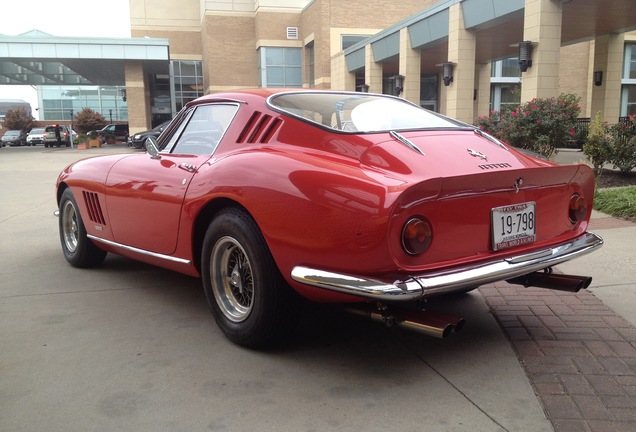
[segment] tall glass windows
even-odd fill
[[[621,105],[620,116],[625,117],[625,116],[636,115],[636,44],[626,44],[625,46],[624,61],[622,79]]]
[[[186,103],[204,95],[202,63],[198,61],[171,61],[171,74],[174,106],[173,110],[175,113],[181,110]],[[157,93],[156,97],[165,99],[165,95]],[[161,103],[161,100],[156,102]]]
[[[124,95],[124,86],[38,86],[39,103],[40,107],[39,120],[49,120],[53,121],[70,120],[71,112],[75,115],[83,109],[88,108],[103,115],[107,122],[128,121],[128,107]]]
[[[520,91],[521,87],[520,80],[520,71],[518,63],[518,58],[514,57],[498,61],[492,63],[491,68],[491,88],[490,111],[500,111],[510,109],[516,107],[520,102]]]
[[[302,87],[302,48],[272,47],[260,47],[258,54],[258,66],[259,70],[260,86],[265,88],[270,87]]]

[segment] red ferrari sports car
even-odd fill
[[[98,266],[110,252],[201,278],[210,309],[225,336],[239,344],[256,348],[277,342],[293,327],[304,299],[363,305],[357,310],[391,324],[404,324],[441,337],[462,321],[423,310],[423,301],[431,296],[465,291],[496,281],[574,291],[587,287],[592,278],[552,273],[551,267],[599,248],[603,239],[587,231],[594,193],[594,172],[585,165],[559,166],[510,147],[470,125],[430,112],[402,99],[385,95],[353,92],[257,89],[208,95],[186,105],[157,140],[151,139],[146,153],[121,154],[80,160],[63,170],[57,181],[60,238],[65,259],[75,267]]]

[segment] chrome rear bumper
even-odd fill
[[[376,300],[395,301],[409,301],[433,295],[446,294],[489,283],[506,280],[550,267],[592,252],[602,246],[603,240],[600,236],[588,232],[571,241],[532,253],[470,265],[415,275],[389,283],[377,280],[298,266],[292,269],[291,277],[297,282],[342,293]]]

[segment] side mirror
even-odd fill
[[[152,137],[148,137],[150,138],[147,138],[145,143],[147,152],[153,160],[154,159],[160,159],[161,157],[158,150],[156,138]]]

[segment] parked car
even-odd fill
[[[45,129],[43,128],[33,128],[28,134],[26,138],[27,145],[34,146],[38,144],[43,144],[44,142],[44,135]]]
[[[70,146],[69,131],[69,127],[63,125],[55,124],[53,125],[49,125],[45,127],[44,136],[43,138],[45,147],[53,147]]]
[[[160,124],[151,130],[140,132],[128,137],[128,146],[139,149],[145,149],[146,147],[145,143],[148,138],[151,137],[157,138],[166,127],[170,124],[170,120]]]
[[[111,155],[78,161],[62,171],[56,183],[61,247],[66,260],[75,267],[99,266],[108,251],[202,279],[206,299],[220,329],[235,343],[257,348],[282,341],[300,316],[301,298],[320,302],[345,303],[352,309],[390,324],[404,324],[441,338],[461,326],[462,318],[440,315],[423,309],[424,301],[431,296],[468,291],[478,286],[499,281],[575,292],[590,285],[591,277],[556,274],[551,267],[598,249],[603,239],[587,231],[593,203],[595,178],[588,165],[557,165],[510,148],[475,127],[423,109],[400,98],[378,94],[328,91],[259,89],[208,95],[187,104],[158,139],[148,139],[146,153]]]
[[[113,135],[117,141],[128,142],[129,130],[128,124],[110,124],[99,130],[93,131],[104,141],[108,135]],[[90,134],[90,132],[87,133]]]
[[[26,145],[26,134],[19,130],[7,130],[1,139],[3,146],[9,145],[10,146],[21,146]]]

